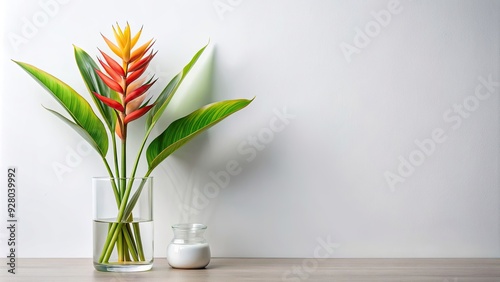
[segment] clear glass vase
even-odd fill
[[[174,233],[174,237],[167,248],[167,258],[169,265],[175,268],[193,269],[206,267],[209,264],[211,256],[210,248],[208,243],[203,236],[207,227],[202,224],[197,224],[188,223],[182,224],[173,225],[172,228]]]
[[[153,246],[154,242],[152,193],[153,183],[152,177],[144,178],[125,178],[117,179],[104,177],[92,178],[93,192],[93,260],[95,269],[99,271],[116,272],[127,272],[146,271],[151,269],[153,265]]]

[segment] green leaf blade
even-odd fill
[[[106,97],[115,99],[116,93],[112,93],[115,91],[110,90],[108,86],[99,78],[95,72],[95,69],[99,69],[97,63],[82,49],[76,46],[74,46],[75,59],[81,75],[93,100],[99,111],[103,117],[111,132],[113,132],[115,128],[116,124],[116,115],[112,109],[104,104],[103,102],[96,98],[93,92],[96,92],[101,95]]]
[[[194,138],[198,135],[234,113],[244,108],[254,100],[238,99],[218,102],[207,105],[195,111],[190,114],[175,121],[170,124],[167,129],[151,142],[146,152],[147,159],[150,172],[171,154]]]
[[[184,79],[195,64],[204,51],[208,45],[208,43],[199,50],[192,58],[189,63],[185,66],[181,72],[180,72],[171,80],[160,94],[154,103],[155,105],[149,112],[146,121],[146,128],[150,129],[154,126],[161,116],[171,100]]]
[[[99,154],[104,157],[106,155],[108,148],[108,136],[103,124],[94,112],[88,102],[72,88],[57,78],[44,71],[26,63],[14,61],[16,63],[29,74],[52,95],[55,100],[67,111],[77,125],[85,131],[95,143],[98,149]]]

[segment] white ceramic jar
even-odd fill
[[[187,224],[177,224],[172,226],[174,237],[167,248],[167,259],[170,266],[174,268],[190,269],[203,268],[209,264],[211,256],[210,248],[208,243],[203,236],[204,233],[207,227],[202,224],[193,224],[189,223]]]

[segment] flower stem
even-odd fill
[[[116,137],[114,131],[110,130],[112,140],[113,148],[113,153],[114,165],[116,177],[117,178],[119,179],[120,177],[118,161],[118,155],[117,150]]]
[[[118,256],[118,261],[121,262],[126,261],[126,242],[124,238],[125,237],[126,229],[120,228],[118,231],[118,236],[116,244],[117,244]],[[126,138],[122,139],[121,154],[121,175],[126,176]],[[126,188],[126,178],[123,177],[119,179],[120,185],[120,196],[121,200],[125,200],[122,198]],[[124,132],[126,130],[124,125]]]
[[[120,178],[120,194],[122,201],[126,187],[126,177],[125,179],[126,173],[126,143],[127,145],[126,139],[122,139],[121,154],[121,172],[122,178]],[[123,125],[123,134],[126,134],[126,125]]]

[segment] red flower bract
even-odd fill
[[[126,138],[126,127],[128,123],[146,114],[154,105],[143,105],[147,90],[157,81],[150,79],[144,84],[145,79],[141,79],[151,61],[156,54],[151,48],[155,42],[151,39],[137,48],[133,49],[139,39],[142,32],[142,28],[132,37],[128,22],[123,31],[118,24],[113,29],[114,36],[116,40],[116,44],[103,35],[104,40],[113,53],[122,60],[121,64],[104,52],[99,50],[105,60],[98,59],[104,71],[96,69],[96,73],[104,83],[112,90],[119,94],[120,100],[116,100],[94,92],[94,95],[106,105],[117,111],[117,125],[115,130],[117,135],[123,140]],[[150,50],[148,55],[145,54]]]

